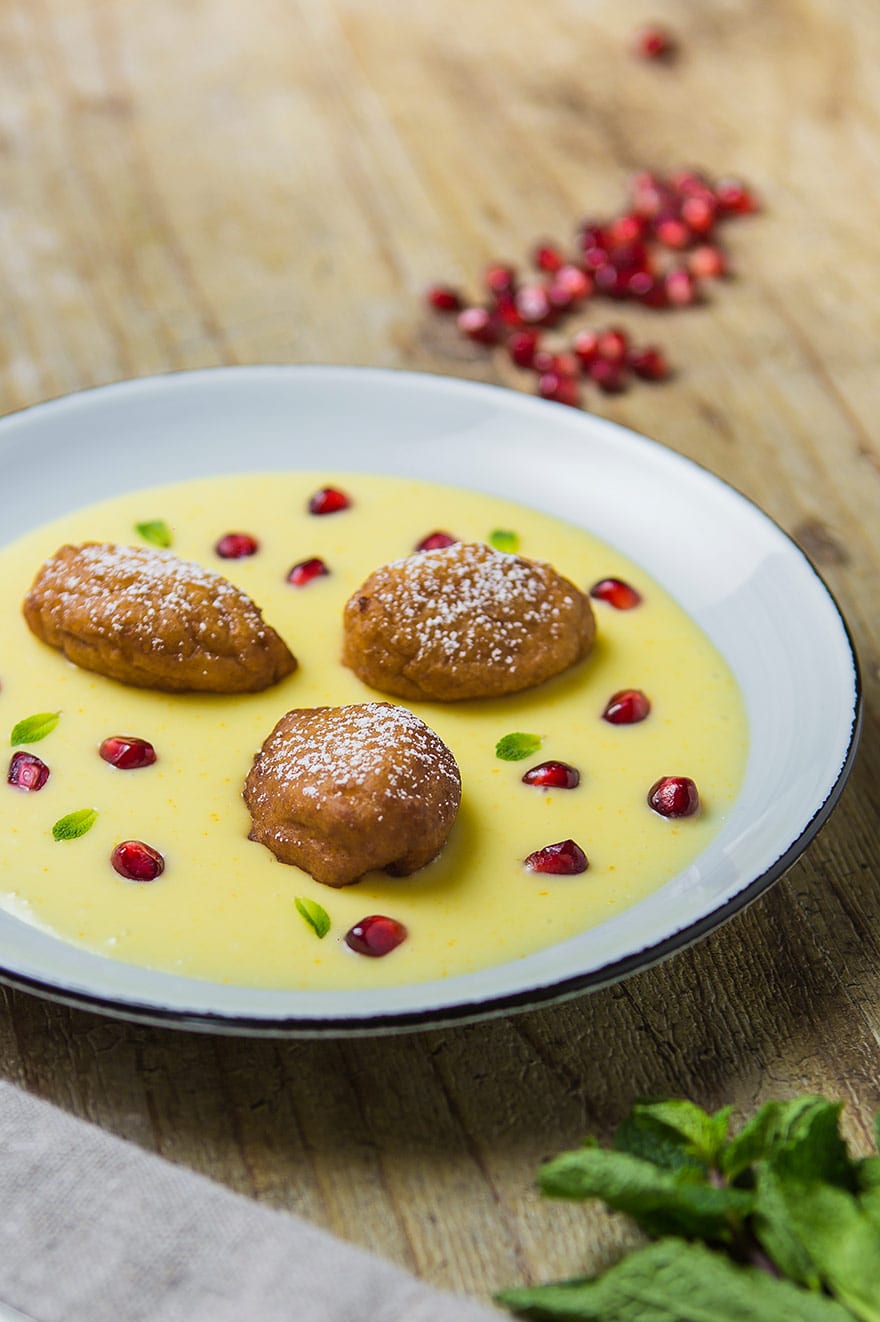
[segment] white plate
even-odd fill
[[[827,819],[851,767],[858,735],[860,702],[857,662],[844,622],[831,596],[806,558],[772,521],[722,481],[660,445],[596,417],[506,390],[437,377],[349,368],[259,367],[194,372],[124,383],[54,401],[0,421],[0,482],[4,541],[74,508],[131,489],[204,475],[283,468],[405,475],[469,487],[522,502],[586,527],[642,564],[693,616],[726,658],[744,691],[752,733],[745,785],[721,832],[697,861],[655,894],[604,924],[544,951],[502,966],[441,981],[369,991],[309,992],[258,990],[193,980],[115,962],[61,942],[7,914],[0,914],[0,979],[51,998],[129,1018],[219,1031],[305,1035],[378,1032],[483,1017],[579,994],[646,967],[705,934],[754,899],[792,864]]]

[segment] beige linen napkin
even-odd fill
[[[264,1207],[79,1120],[9,1084],[0,1082],[0,1317],[4,1303],[38,1322],[494,1322],[503,1315],[475,1302],[431,1289],[397,1268],[294,1217]]]

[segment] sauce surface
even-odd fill
[[[35,713],[61,711],[57,726],[44,740],[21,747],[48,763],[51,779],[36,793],[0,783],[0,907],[110,958],[230,984],[299,989],[350,988],[419,982],[514,960],[573,936],[639,901],[684,869],[718,831],[744,777],[748,738],[742,698],[726,663],[691,619],[639,566],[583,531],[522,506],[477,493],[422,482],[364,475],[279,472],[208,479],[134,493],[72,513],[25,536],[0,553],[0,606],[4,643],[0,661],[0,731]],[[459,816],[440,858],[409,878],[373,873],[344,890],[328,889],[247,839],[251,821],[240,794],[254,754],[281,715],[292,708],[384,700],[340,664],[343,604],[376,566],[406,555],[435,528],[476,542],[499,530],[516,533],[520,555],[549,562],[584,591],[599,579],[618,576],[639,589],[642,605],[624,612],[594,600],[598,641],[586,661],[536,689],[502,698],[454,703],[405,703],[447,742],[462,769],[463,795]],[[143,545],[135,525],[163,519],[172,529],[174,553],[227,577],[250,595],[299,659],[296,673],[256,695],[172,695],[130,688],[75,667],[29,634],[20,604],[41,563],[66,542],[101,541]],[[405,923],[408,939],[384,959],[358,957],[342,941],[350,926],[377,912]],[[666,774],[695,779],[704,805],[698,817],[662,819],[645,802],[650,785]],[[126,882],[108,861],[117,842],[134,838],[161,850],[167,867],[154,883]],[[521,862],[532,850],[573,838],[589,857],[589,870],[575,877],[532,874]],[[153,743],[159,758],[149,767],[122,772],[101,761],[97,747],[110,735],[136,735]],[[613,726],[600,717],[613,692],[641,688],[651,700],[651,714],[640,724]],[[525,770],[549,758],[569,762],[582,774],[576,790],[542,790],[521,783]],[[502,761],[494,755],[497,741],[513,731],[540,735],[540,750],[522,761]],[[212,549],[223,533],[253,533],[261,548],[250,558],[224,561]],[[324,484],[341,488],[351,497],[351,508],[318,517],[307,512],[308,498]],[[99,815],[86,835],[56,842],[51,827],[61,816],[86,807]],[[296,588],[285,581],[293,563],[320,556],[331,572]],[[298,911],[295,899],[319,902],[330,916],[331,930],[320,940]]]

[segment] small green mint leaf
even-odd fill
[[[614,1148],[652,1162],[662,1168],[674,1170],[684,1165],[696,1163],[705,1170],[716,1165],[722,1147],[726,1139],[730,1116],[730,1107],[711,1116],[692,1102],[674,1099],[665,1101],[645,1101],[637,1103],[615,1133]]]
[[[45,712],[32,715],[16,723],[11,731],[10,740],[10,745],[28,744],[42,740],[56,728],[60,717],[60,712]]]
[[[56,821],[52,828],[53,837],[56,841],[73,840],[85,834],[91,829],[98,816],[97,811],[91,808],[86,808],[69,813]]]
[[[319,938],[323,938],[329,932],[331,925],[330,917],[324,908],[318,903],[310,899],[295,897],[295,905],[297,910],[306,922],[314,931]]]
[[[542,737],[534,734],[519,732],[513,732],[502,737],[496,744],[495,753],[499,759],[507,761],[516,761],[524,759],[534,753],[541,747]]]
[[[514,553],[518,551],[520,543],[519,535],[515,531],[503,529],[495,529],[489,535],[488,541],[493,548],[501,552]]]
[[[163,520],[152,520],[135,524],[135,531],[146,541],[155,546],[162,548],[169,548],[172,544],[173,536],[169,525]]]
[[[852,1322],[852,1315],[828,1297],[811,1293],[753,1267],[739,1266],[725,1256],[701,1246],[670,1237],[633,1252],[596,1278],[502,1291],[495,1299],[517,1314],[534,1319],[567,1319],[583,1322],[729,1322],[755,1322],[755,1318],[775,1322]]]
[[[732,1180],[759,1161],[766,1160],[792,1174],[796,1172],[803,1178],[816,1178],[852,1187],[855,1167],[839,1131],[840,1104],[818,1097],[807,1096],[779,1102],[770,1102],[761,1107],[724,1149],[720,1157],[721,1170]]]

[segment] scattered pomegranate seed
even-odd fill
[[[444,313],[459,312],[463,306],[463,301],[458,291],[448,285],[436,285],[429,288],[426,295],[429,305],[436,311]]]
[[[687,196],[682,203],[681,210],[681,217],[691,232],[698,235],[704,236],[711,232],[715,224],[717,207],[715,202],[710,193],[709,197],[698,195]]]
[[[612,248],[617,248],[641,242],[646,237],[647,225],[645,218],[635,213],[625,213],[610,223],[605,232],[606,242]]]
[[[758,208],[758,203],[755,196],[741,181],[731,178],[724,178],[717,183],[714,192],[719,205],[726,212],[741,214],[749,214],[755,212]]]
[[[124,878],[135,881],[148,882],[157,879],[164,871],[165,861],[161,853],[150,846],[138,840],[128,840],[117,845],[111,853],[110,860],[115,871]]]
[[[344,938],[346,945],[352,950],[362,955],[373,957],[382,957],[400,945],[407,938],[407,929],[403,924],[392,918],[381,915],[372,915],[364,918],[349,929]]]
[[[588,860],[583,850],[571,838],[544,847],[531,853],[524,861],[527,868],[532,871],[560,875],[575,875],[586,871],[589,865]]]
[[[700,801],[698,790],[693,780],[687,777],[664,777],[656,781],[648,793],[647,802],[654,811],[667,818],[679,818],[693,815],[699,811]]]
[[[458,328],[467,337],[476,342],[488,345],[492,345],[498,342],[498,326],[490,313],[485,307],[467,307],[459,313],[457,319]]]
[[[642,690],[626,689],[617,692],[610,698],[602,714],[602,718],[609,723],[617,725],[638,723],[644,720],[649,715],[651,708],[650,701]]]
[[[576,378],[553,371],[549,371],[541,375],[538,382],[538,394],[545,399],[562,404],[577,407],[580,401],[580,387]]]
[[[337,488],[325,487],[316,492],[310,499],[308,503],[308,512],[314,515],[327,515],[348,509],[351,505],[351,499],[347,494]]]
[[[488,267],[484,275],[484,283],[488,291],[496,297],[514,294],[516,287],[516,272],[512,266],[505,264],[495,264]]]
[[[22,751],[13,753],[9,766],[7,776],[7,783],[26,791],[38,791],[45,785],[50,776],[50,769],[38,756]]]
[[[583,220],[577,228],[577,239],[580,250],[584,252],[592,248],[604,248],[606,241],[605,230],[603,225],[596,221],[590,220]]]
[[[579,267],[567,263],[556,272],[551,289],[565,289],[570,293],[575,301],[585,300],[593,293],[593,283],[589,276]]]
[[[552,274],[558,272],[564,264],[564,258],[558,247],[550,243],[540,243],[533,251],[533,263],[538,269]]]
[[[523,322],[532,325],[538,325],[547,324],[552,318],[553,309],[546,289],[539,285],[525,285],[517,292],[516,303],[517,310]]]
[[[636,607],[641,603],[642,598],[639,592],[629,584],[618,578],[610,577],[598,581],[590,588],[590,596],[606,603],[619,610],[628,610]]]
[[[580,773],[576,768],[564,762],[551,760],[539,764],[525,772],[521,779],[525,784],[542,788],[557,788],[572,789],[578,786],[580,779]]]
[[[316,578],[329,574],[329,570],[324,561],[316,556],[294,564],[287,576],[287,582],[294,586],[300,587],[304,586]]]
[[[596,358],[587,369],[590,379],[594,381],[604,393],[610,394],[621,393],[626,389],[627,384],[625,363],[613,361],[603,358]]]
[[[655,233],[658,241],[666,247],[679,250],[687,247],[692,239],[692,232],[685,222],[677,218],[671,217],[659,221],[655,227]]]
[[[623,362],[626,358],[629,347],[629,340],[627,334],[622,330],[616,327],[611,327],[599,334],[597,342],[597,356],[610,362]]]
[[[630,179],[630,193],[633,211],[639,216],[650,218],[656,216],[667,202],[669,195],[669,191],[657,176],[649,172],[639,172]]]
[[[628,360],[629,366],[636,375],[642,379],[650,381],[659,381],[665,379],[670,373],[668,362],[660,349],[653,346],[649,346],[629,354]]]
[[[493,313],[493,320],[496,332],[500,335],[505,328],[511,331],[518,330],[522,325],[522,319],[517,308],[515,297],[512,293],[502,293],[496,297]]]
[[[581,331],[573,338],[572,349],[580,362],[585,368],[598,356],[598,333],[591,331]]]
[[[536,331],[523,330],[513,333],[507,343],[507,351],[514,364],[523,368],[528,368],[533,366],[535,356],[540,344],[540,336]]]
[[[583,265],[585,270],[589,272],[595,272],[609,264],[610,258],[610,253],[604,243],[586,247],[583,253]]]
[[[669,30],[657,24],[652,24],[639,29],[635,36],[634,45],[635,53],[642,58],[650,60],[669,60],[676,54],[676,43]]]
[[[414,548],[416,552],[441,549],[458,543],[459,539],[446,532],[438,530],[424,537]]]
[[[256,538],[247,533],[228,533],[221,537],[217,542],[214,549],[218,556],[225,559],[237,559],[254,555],[259,550],[259,544]]]
[[[647,306],[655,308],[668,307],[668,299],[664,283],[648,271],[635,271],[629,277],[627,283],[627,290],[630,296]]]
[[[155,748],[150,742],[141,738],[126,736],[112,736],[104,739],[99,748],[99,755],[106,762],[119,769],[125,770],[142,768],[154,764],[157,759]]]
[[[601,266],[595,271],[594,278],[595,287],[598,292],[615,299],[621,299],[627,296],[628,284],[632,272],[628,269],[622,269],[615,264],[609,262]]]
[[[696,247],[688,256],[688,268],[691,274],[698,278],[719,278],[727,274],[727,263],[724,253],[715,245],[706,244]]]
[[[666,295],[670,303],[679,306],[686,306],[696,302],[699,295],[699,286],[689,271],[683,268],[675,268],[667,273],[665,280]]]

